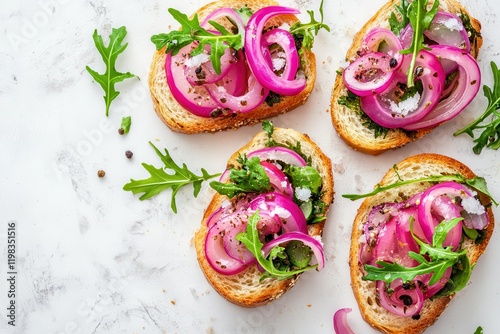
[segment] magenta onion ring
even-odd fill
[[[246,27],[244,48],[248,56],[247,61],[252,72],[260,83],[268,89],[279,94],[286,95],[298,95],[306,86],[306,82],[305,78],[290,80],[277,76],[269,66],[262,52],[262,40],[261,36],[266,22],[273,16],[280,14],[297,14],[301,12],[292,8],[280,6],[269,6],[259,10],[252,15],[249,20]]]
[[[416,60],[416,68],[422,68],[422,74],[416,78],[422,82],[423,91],[416,108],[410,108],[407,114],[397,112],[392,110],[397,107],[392,98],[384,94],[376,95],[362,96],[360,100],[362,110],[374,121],[381,126],[389,128],[398,128],[410,126],[430,113],[439,102],[440,97],[444,87],[444,80],[445,76],[443,68],[438,59],[431,53],[425,50],[421,50]],[[408,62],[404,60],[404,63],[398,71],[406,72]],[[405,55],[405,59],[411,58]]]
[[[390,312],[399,316],[410,317],[420,313],[424,300],[423,294],[416,281],[412,289],[405,289],[401,279],[397,279],[390,284],[390,287],[393,291],[390,297],[388,296],[384,281],[377,281],[376,285],[381,305]]]
[[[263,52],[271,55],[269,47],[274,44],[278,44],[282,48],[285,55],[285,62],[283,70],[281,77],[287,80],[293,80],[300,65],[300,60],[293,37],[289,31],[282,29],[277,28],[269,31],[265,33],[262,37],[262,46],[264,50]],[[273,66],[273,70],[277,70],[274,67],[272,57],[271,60],[271,66]]]
[[[366,51],[380,52],[386,54],[387,54],[395,59],[397,63],[392,69],[397,70],[401,66],[402,62],[402,54],[398,51],[402,50],[402,46],[400,41],[396,35],[390,30],[385,28],[377,27],[369,31],[365,36],[363,40],[362,49],[362,54]]]
[[[283,221],[283,225],[282,227],[285,232],[298,231],[307,234],[307,224],[306,219],[302,211],[292,199],[286,196],[276,192],[272,192],[259,195],[249,204],[249,208],[255,211],[257,210],[266,212],[272,216],[275,215],[279,216]]]
[[[271,184],[276,191],[288,197],[293,198],[293,189],[291,184],[284,172],[280,170],[277,166],[265,160],[260,162],[261,165],[264,169],[266,173],[270,180]]]
[[[287,164],[295,166],[307,166],[306,162],[299,154],[292,150],[285,147],[277,146],[273,146],[275,147],[264,148],[253,151],[247,154],[247,156],[249,159],[255,156],[259,157],[261,161],[269,160],[272,161],[281,161]]]
[[[412,124],[401,126],[406,130],[416,130],[436,126],[453,118],[466,108],[479,91],[481,84],[481,75],[479,67],[477,63],[471,55],[460,49],[449,46],[432,46],[432,53],[438,57],[444,59],[452,60],[458,64],[458,73],[459,71],[458,85],[448,98],[442,101],[428,114],[423,118]]]
[[[383,93],[388,87],[392,81],[395,73],[390,66],[391,57],[386,54],[379,52],[371,52],[358,58],[343,70],[343,77],[346,87],[353,93],[359,96],[368,96]]]
[[[354,334],[347,321],[347,314],[351,312],[353,310],[350,308],[343,308],[336,311],[333,318],[333,322],[334,330],[336,334]]]

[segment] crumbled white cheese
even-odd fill
[[[295,195],[298,200],[303,201],[308,201],[311,196],[311,190],[307,188],[305,188],[297,187],[295,190]]]
[[[193,57],[188,58],[185,62],[184,64],[188,67],[198,67],[202,64],[210,60],[210,56],[208,54],[204,53],[201,53]]]
[[[286,180],[284,181],[283,181],[280,183],[281,187],[286,188],[288,186],[288,182]]]
[[[274,58],[272,59],[273,69],[275,71],[280,71],[284,67],[286,63],[285,59],[281,58],[277,57],[279,58]]]
[[[483,205],[474,197],[472,196],[468,196],[464,198],[463,198],[461,203],[464,210],[468,212],[469,214],[473,214],[480,215],[485,213],[485,209]]]
[[[417,109],[420,99],[420,94],[417,92],[415,95],[404,100],[397,104],[394,101],[390,101],[390,108],[393,113],[399,115],[404,116],[408,115],[408,113]]]
[[[463,29],[463,28],[462,24],[456,19],[454,18],[452,19],[446,20],[444,23],[445,27],[452,31],[456,30],[459,31]]]

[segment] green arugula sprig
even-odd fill
[[[143,167],[150,173],[149,179],[137,180],[131,179],[129,183],[125,184],[123,188],[126,191],[132,191],[132,194],[143,193],[139,199],[142,200],[148,199],[156,195],[162,191],[171,188],[172,190],[171,203],[171,207],[174,213],[177,213],[175,197],[180,188],[189,184],[193,184],[194,192],[194,197],[197,197],[201,189],[202,182],[211,179],[220,175],[220,173],[216,174],[208,174],[205,169],[201,169],[202,175],[199,176],[192,173],[184,163],[181,167],[174,162],[167,149],[165,149],[165,154],[163,154],[150,142],[149,142],[164,164],[163,168],[157,168],[150,164],[142,163]],[[169,174],[164,170],[172,170],[174,174]]]
[[[427,9],[428,0],[415,0],[410,3],[407,9],[408,18],[412,26],[413,30],[412,45],[408,48],[399,52],[402,54],[412,54],[412,59],[407,74],[408,78],[407,83],[407,87],[413,87],[414,83],[414,70],[417,56],[420,50],[427,49],[429,48],[424,45],[424,31],[428,29],[438,11],[439,1],[437,0],[433,3],[433,5],[428,12]]]
[[[242,165],[241,169],[232,168],[230,171],[230,182],[224,182],[214,181],[210,182],[210,186],[220,194],[232,198],[241,193],[251,192],[262,193],[270,191],[272,188],[270,180],[260,162],[260,158],[256,157],[253,157],[249,159],[245,156],[240,156],[237,161]]]
[[[136,77],[135,75],[129,72],[125,73],[118,72],[115,67],[117,58],[127,47],[128,43],[122,44],[123,41],[127,33],[125,25],[119,28],[113,28],[109,38],[109,43],[107,47],[104,44],[102,36],[98,34],[97,29],[93,32],[93,40],[98,51],[101,55],[106,66],[106,70],[102,75],[87,66],[86,69],[94,79],[101,86],[105,93],[104,97],[106,108],[106,116],[108,116],[111,103],[121,92],[116,91],[114,85],[126,79]]]
[[[414,179],[406,180],[399,179],[399,181],[383,186],[377,184],[374,190],[370,192],[362,194],[343,194],[342,197],[350,199],[355,200],[368,197],[373,196],[381,192],[394,188],[414,183],[427,182],[437,182],[454,181],[459,183],[466,184],[470,187],[488,196],[494,204],[498,206],[498,202],[493,199],[487,188],[486,180],[482,177],[477,176],[471,179],[466,179],[463,175],[459,174],[451,174],[449,175],[431,175],[431,176]],[[393,168],[397,174],[397,166],[395,164]]]
[[[199,21],[197,13],[190,21],[187,15],[173,8],[169,8],[168,11],[181,25],[181,30],[173,31],[169,33],[163,33],[152,36],[151,41],[156,45],[156,49],[160,50],[166,46],[166,53],[172,52],[172,55],[176,55],[182,48],[196,41],[200,44],[190,53],[192,57],[203,53],[205,45],[211,45],[210,58],[216,73],[220,74],[221,70],[221,64],[220,60],[226,49],[231,48],[238,50],[242,48],[244,43],[243,35],[244,31],[238,31],[237,35],[228,31],[221,25],[213,21],[208,21],[220,34],[212,33],[201,27]]]
[[[290,27],[290,32],[294,37],[296,39],[302,40],[301,44],[306,50],[311,50],[315,37],[318,33],[320,29],[324,29],[330,33],[330,27],[322,22],[324,17],[323,12],[323,0],[322,0],[320,4],[319,11],[321,17],[319,22],[315,19],[313,10],[306,10],[310,17],[310,23],[305,23],[297,22]],[[299,46],[296,47],[299,48]]]
[[[406,27],[409,22],[408,13],[408,8],[409,4],[407,0],[401,0],[401,4],[400,6],[396,5],[394,6],[396,10],[401,16],[401,21],[399,21],[395,13],[393,11],[388,21],[392,32],[396,35],[399,36],[401,30]]]
[[[488,100],[488,105],[485,112],[481,116],[465,127],[457,131],[452,135],[456,136],[465,133],[474,139],[474,130],[483,129],[479,137],[473,140],[475,144],[472,151],[476,154],[480,154],[485,147],[497,150],[500,146],[500,112],[498,111],[500,108],[500,71],[495,62],[491,61],[491,66],[494,82],[492,89],[486,85],[483,86],[483,91],[484,95]],[[489,122],[484,123],[487,118],[491,117]]]
[[[285,248],[276,245],[270,252],[269,257],[264,257],[262,250],[263,245],[260,240],[257,225],[260,218],[259,211],[256,211],[248,220],[246,230],[247,231],[239,233],[236,237],[237,240],[243,243],[246,247],[255,257],[260,265],[266,272],[261,276],[261,280],[269,277],[273,277],[282,280],[290,278],[298,274],[317,267],[317,265],[309,266],[300,269],[290,270],[283,270],[276,268],[276,267],[273,261],[276,257],[283,258],[287,256],[285,253]]]
[[[365,280],[380,280],[389,283],[397,279],[402,279],[404,283],[413,280],[416,276],[433,273],[428,284],[430,286],[438,282],[442,277],[447,269],[464,260],[468,263],[468,260],[465,249],[458,252],[452,250],[453,246],[443,247],[443,243],[447,236],[449,231],[459,223],[464,218],[456,218],[449,221],[443,221],[436,227],[433,236],[432,245],[423,242],[413,234],[413,220],[410,221],[410,230],[414,239],[420,246],[420,251],[418,254],[411,251],[407,254],[420,264],[415,267],[408,268],[396,263],[390,263],[382,261],[376,261],[380,267],[369,265],[364,266],[367,273],[362,279]],[[470,266],[466,266],[467,274],[467,281],[470,276],[471,272]],[[428,261],[424,255],[428,256]],[[457,287],[454,291],[459,291]]]
[[[131,116],[126,116],[128,117],[122,117],[121,125],[120,128],[123,132],[123,134],[127,134],[130,130],[131,125],[132,121],[131,120]]]

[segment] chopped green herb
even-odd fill
[[[401,30],[407,26],[409,22],[408,13],[408,8],[409,4],[407,0],[401,0],[401,4],[400,6],[396,5],[394,6],[396,10],[401,16],[401,21],[398,20],[397,16],[393,11],[389,19],[389,23],[391,30],[395,35],[399,36]]]
[[[123,134],[127,134],[130,130],[131,124],[131,116],[126,116],[128,117],[122,117],[122,119],[120,129],[124,130],[123,131]]]

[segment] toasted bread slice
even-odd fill
[[[255,265],[249,267],[239,274],[228,276],[217,273],[210,265],[205,256],[205,241],[208,230],[206,222],[212,213],[220,207],[227,197],[216,193],[213,197],[206,210],[200,228],[195,234],[194,241],[199,264],[208,281],[220,295],[232,303],[245,307],[253,307],[266,304],[278,298],[292,287],[300,275],[285,280],[271,279],[260,280],[261,273]],[[326,204],[325,211],[325,217],[335,194],[333,188],[334,183],[331,164],[330,160],[308,136],[291,129],[275,128],[273,139],[281,143],[300,143],[302,152],[312,158],[312,166],[316,168],[323,180],[322,195],[322,201]],[[230,157],[227,166],[238,166],[237,157],[241,155],[264,147],[268,139],[266,132],[260,132],[251,141],[240,149]],[[323,221],[308,227],[308,234],[314,236],[321,236],[325,222]]]
[[[411,195],[431,187],[431,183],[414,183],[408,185],[391,189],[365,199],[359,208],[353,224],[349,259],[352,288],[361,313],[365,321],[373,327],[385,333],[421,333],[435,322],[455,295],[440,297],[425,301],[418,320],[408,317],[402,317],[392,314],[378,304],[378,298],[374,281],[365,281],[361,279],[365,272],[359,263],[360,239],[363,232],[363,225],[366,221],[371,210],[376,205],[387,202],[401,201]],[[380,185],[392,184],[400,179],[409,180],[433,175],[450,174],[460,174],[469,179],[476,176],[467,166],[458,161],[448,157],[436,154],[421,154],[407,158],[396,165],[398,174],[391,168],[381,180]],[[484,240],[477,245],[467,237],[461,246],[466,250],[472,266],[484,252],[494,230],[494,219],[489,198],[483,194],[479,194],[481,203],[486,206],[489,219],[489,223],[484,232]]]
[[[302,67],[306,80],[306,86],[300,94],[292,96],[280,96],[280,103],[275,103],[272,107],[264,102],[258,107],[252,111],[247,113],[234,114],[224,117],[208,118],[197,116],[186,110],[178,103],[172,95],[167,84],[165,70],[165,63],[166,55],[164,49],[155,52],[152,62],[149,75],[149,85],[156,113],[165,124],[174,131],[190,134],[208,132],[215,132],[257,123],[274,116],[285,113],[306,102],[313,88],[316,77],[316,60],[313,53],[303,48],[301,57],[303,66]],[[217,8],[229,7],[237,9],[247,6],[254,11],[264,7],[278,5],[276,1],[268,0],[223,0],[209,3],[197,11],[200,21]],[[272,17],[266,25],[266,28],[273,27],[278,27],[284,24],[291,26],[299,19],[294,15],[280,15]]]
[[[348,91],[344,84],[342,75],[338,74],[333,88],[331,100],[331,116],[334,127],[341,138],[351,147],[362,152],[375,155],[379,154],[390,149],[396,149],[418,139],[431,132],[436,127],[430,128],[426,128],[415,131],[404,131],[400,129],[389,130],[386,136],[382,135],[375,138],[374,130],[370,129],[363,125],[364,121],[358,114],[357,111],[352,110],[345,106],[338,103],[339,98],[347,95]],[[362,41],[367,32],[376,27],[382,27],[389,28],[388,20],[392,12],[395,12],[394,6],[399,4],[400,0],[390,0],[370,19],[354,37],[353,42],[346,55],[346,61],[352,61],[357,57],[357,53],[361,48]],[[481,29],[480,22],[476,19],[456,0],[440,0],[439,5],[440,10],[456,14],[464,13],[470,18],[470,22],[473,28],[479,33]],[[471,45],[471,54],[476,60],[482,43],[482,39],[479,35]],[[430,0],[429,7],[434,1]]]

